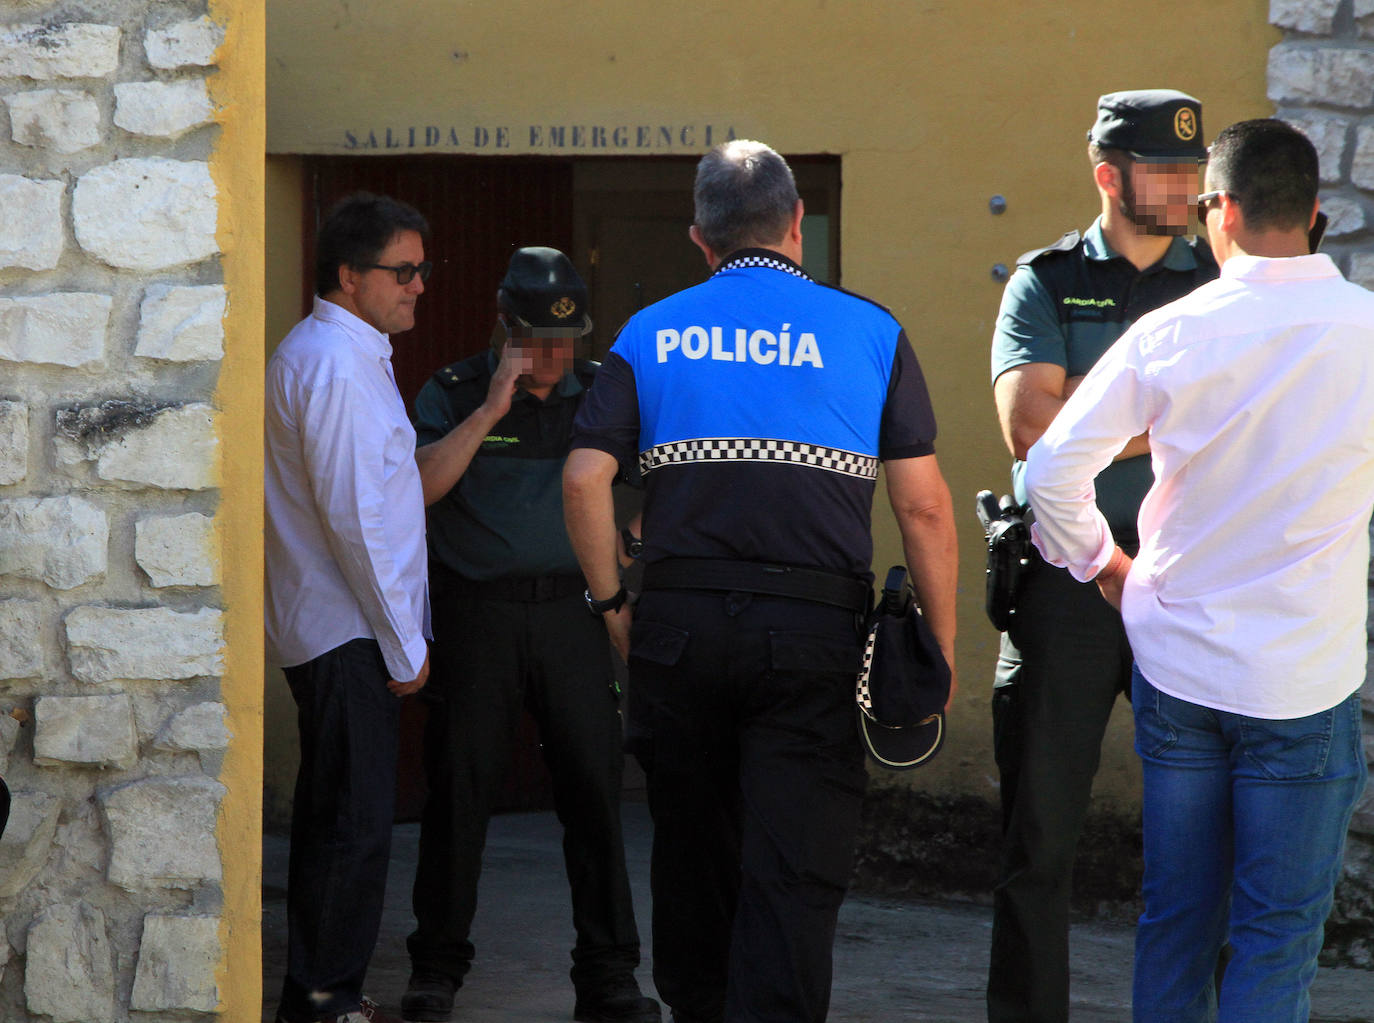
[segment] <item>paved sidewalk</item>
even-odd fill
[[[508,814],[493,819],[489,835],[479,910],[473,929],[477,958],[455,1006],[454,1023],[563,1023],[571,1019],[573,996],[567,973],[572,935],[558,824],[552,813]],[[919,1023],[983,1023],[983,993],[991,919],[989,908],[957,903],[903,902],[851,894],[841,913],[835,952],[835,981],[830,1018],[833,1023],[896,1021]],[[1132,927],[1118,923],[1085,923],[1072,929],[1073,1023],[1121,1023],[1128,1020]],[[403,940],[412,925],[409,904],[419,825],[396,826],[386,916],[369,978],[369,993],[391,1011],[397,1011],[409,970]],[[285,943],[286,837],[267,836],[264,853],[264,1021],[271,1021],[281,982]],[[1313,990],[1313,1022],[1374,1023],[1374,971],[1321,970]],[[624,804],[627,852],[645,960],[638,975],[646,993],[653,994],[648,943],[648,860],[650,824],[643,804]]]

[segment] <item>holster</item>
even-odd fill
[[[983,491],[978,495],[977,514],[985,532],[988,553],[985,586],[985,610],[990,621],[999,631],[1007,631],[1016,610],[1016,599],[1021,580],[1030,562],[1031,554],[1030,530],[1026,520],[1029,509],[1016,503],[1011,497],[1005,496],[998,502],[994,502],[990,491]]]

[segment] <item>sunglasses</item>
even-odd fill
[[[1222,196],[1232,194],[1225,190],[1215,190],[1199,194],[1195,199],[1197,219],[1201,222],[1205,222],[1209,207],[1212,202]]]
[[[424,261],[417,265],[409,263],[405,263],[398,265],[366,264],[358,264],[356,270],[381,269],[394,272],[398,285],[408,285],[414,278],[418,274],[422,282],[428,282],[433,266],[432,262]]]

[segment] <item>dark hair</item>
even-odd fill
[[[1088,155],[1090,162],[1094,167],[1100,163],[1107,163],[1116,168],[1128,182],[1131,167],[1135,160],[1128,151],[1120,148],[1102,145],[1094,141],[1090,141],[1088,147]]]
[[[382,252],[399,232],[410,230],[428,238],[429,228],[426,219],[410,205],[389,197],[360,191],[343,198],[329,210],[318,230],[316,241],[316,294],[322,297],[339,289],[338,269],[342,266],[359,266],[376,262]]]
[[[1276,118],[1243,120],[1227,127],[1218,135],[1210,147],[1207,177],[1209,187],[1229,193],[1239,204],[1245,228],[1250,231],[1307,229],[1319,188],[1318,156],[1313,145],[1301,131]]]
[[[720,258],[749,245],[774,245],[786,235],[798,198],[794,178],[785,160],[768,146],[752,140],[734,140],[714,147],[699,162],[694,186],[695,224],[703,240]]]

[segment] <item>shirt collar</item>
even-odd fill
[[[389,359],[393,352],[388,335],[382,333],[352,313],[337,304],[316,295],[312,312],[316,319],[336,325],[357,342],[365,352],[384,358]]]
[[[777,251],[764,248],[744,248],[731,253],[725,260],[721,262],[712,276],[731,270],[749,267],[764,267],[781,271],[809,281],[813,279],[802,268]]]
[[[1100,262],[1118,258],[1124,258],[1111,247],[1102,229],[1102,218],[1100,214],[1084,234],[1084,249],[1086,257]],[[1189,271],[1197,268],[1198,264],[1195,254],[1184,236],[1174,236],[1160,263],[1166,268],[1175,271]]]
[[[1246,254],[1232,256],[1221,266],[1221,277],[1226,278],[1260,282],[1341,277],[1340,272],[1327,253],[1314,254],[1280,258],[1255,256]]]
[[[560,381],[555,390],[561,397],[570,397],[575,395],[583,390],[583,386],[575,373],[569,371]]]

